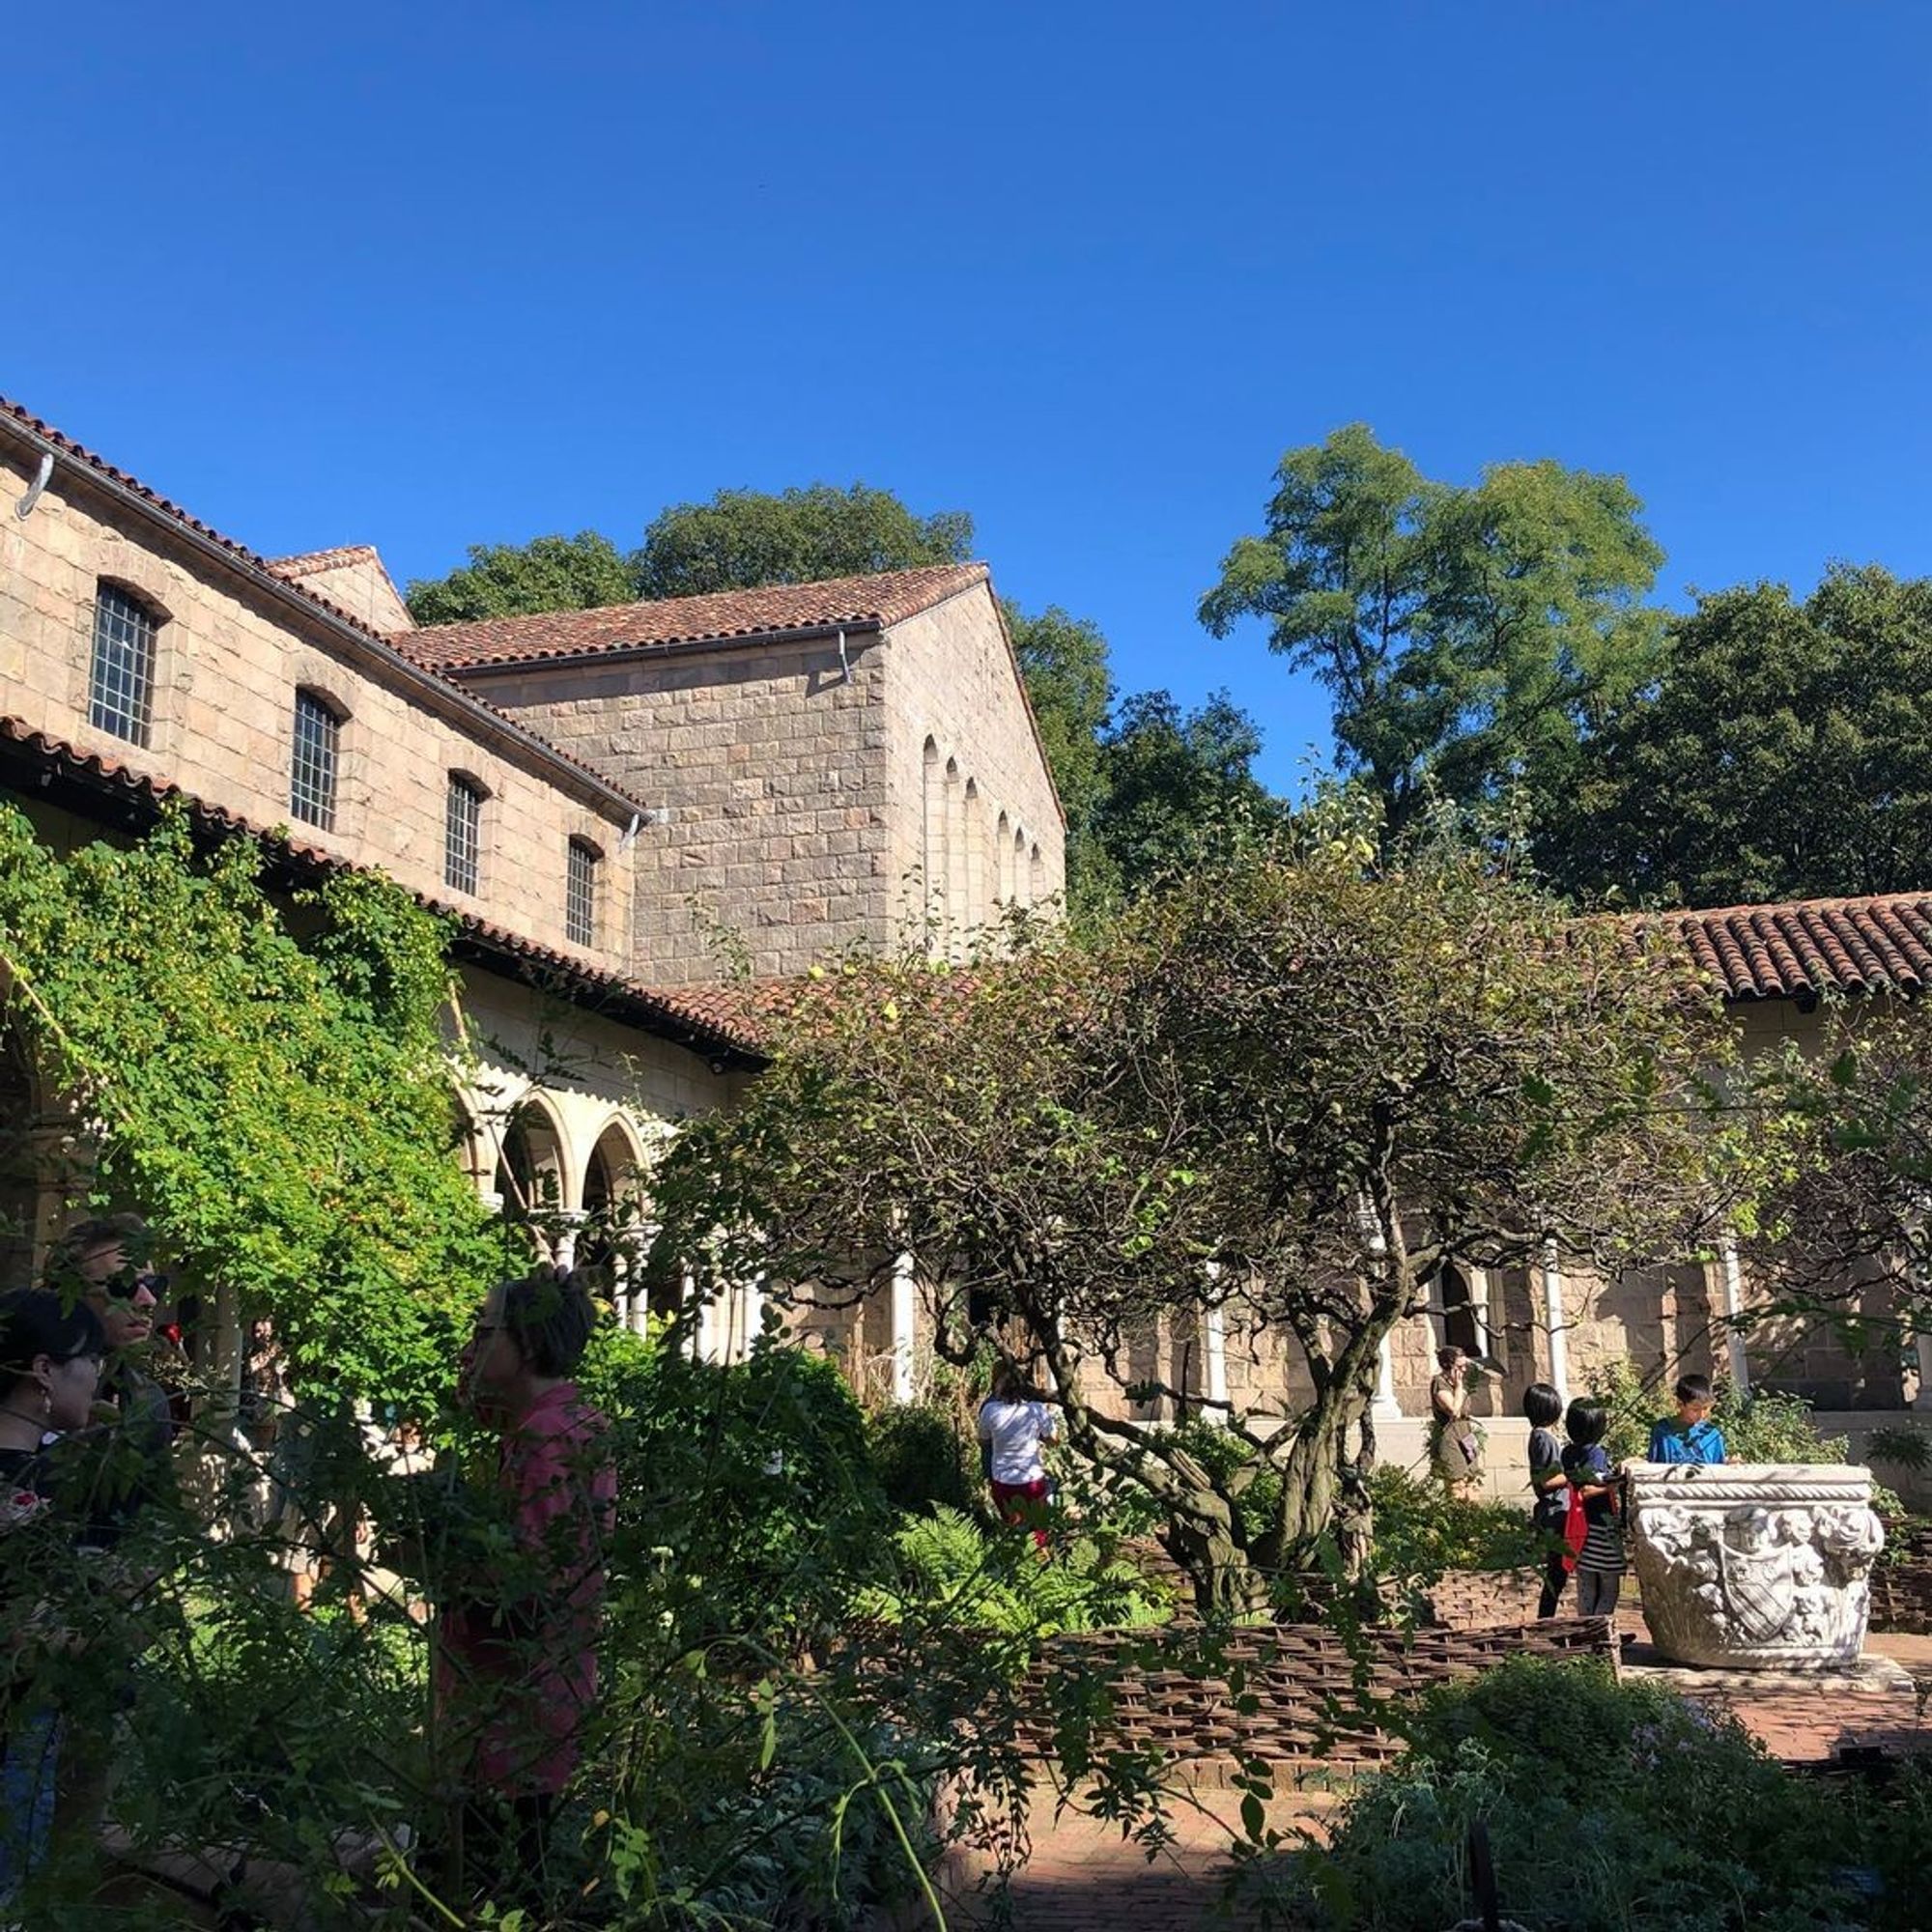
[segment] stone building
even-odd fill
[[[136,832],[170,795],[188,798],[206,820],[260,838],[274,876],[294,884],[331,867],[377,867],[457,920],[462,1018],[477,1058],[465,1071],[457,1151],[484,1192],[533,1195],[554,1209],[563,1248],[582,1210],[638,1192],[653,1146],[684,1117],[728,1104],[759,1065],[756,1037],[717,984],[728,963],[781,978],[850,949],[915,944],[956,956],[1009,907],[1049,906],[1064,886],[1064,822],[988,572],[971,564],[486,623],[416,630],[374,549],[354,545],[270,561],[226,537],[14,406],[0,404],[0,788],[55,846]],[[1382,1368],[1385,1440],[1419,1432],[1433,1348],[1455,1340],[1491,1363],[1496,1427],[1532,1378],[1578,1386],[1596,1362],[1628,1355],[1646,1371],[1720,1365],[1852,1412],[1893,1410],[1905,1394],[1896,1350],[1856,1357],[1819,1334],[1755,1333],[1747,1350],[1725,1325],[1750,1290],[1723,1252],[1707,1263],[1613,1281],[1566,1279],[1553,1267],[1450,1281],[1439,1305],[1393,1338]],[[1718,979],[1747,1039],[1814,1037],[1820,995],[1916,996],[1932,979],[1932,898],[1905,897],[1691,913],[1675,922],[1685,944]],[[0,1259],[16,1279],[69,1210],[81,1179],[55,1156],[73,1137],[71,1111],[14,1049],[0,1053]],[[1148,1367],[1192,1391],[1294,1398],[1292,1374],[1269,1339],[1219,1324],[1151,1340]],[[910,1272],[838,1338],[891,1391],[915,1386],[919,1293]],[[732,1352],[756,1322],[751,1289],[713,1317],[707,1346]]]
[[[171,796],[188,800],[200,821],[261,838],[270,873],[290,885],[340,867],[378,868],[457,920],[460,1022],[474,1055],[463,1073],[457,1149],[484,1194],[527,1196],[551,1208],[563,1253],[584,1209],[637,1191],[653,1145],[681,1119],[729,1102],[758,1063],[755,1042],[697,982],[724,977],[718,946],[756,976],[785,975],[851,946],[921,942],[957,951],[1008,902],[1046,904],[1064,886],[1064,823],[988,574],[981,565],[417,633],[375,550],[357,545],[271,561],[217,531],[15,406],[0,404],[0,789],[55,847],[137,833]],[[0,1258],[18,1280],[86,1190],[71,1111],[12,1040],[0,1063],[7,1153],[0,1177]],[[711,1317],[712,1347],[741,1348],[757,1310],[752,1294]]]

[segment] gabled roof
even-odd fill
[[[360,544],[343,546],[289,556],[268,559],[268,567],[278,576],[294,581],[352,565],[371,565],[388,575],[374,545]]]
[[[1679,938],[1730,1000],[1815,997],[1823,993],[1919,992],[1932,985],[1932,894],[1913,893],[1740,906],[1640,916],[1634,924]]]
[[[910,617],[989,580],[984,563],[924,566],[894,572],[682,598],[418,628],[393,637],[395,646],[434,668],[461,671],[485,666],[592,656],[620,650],[728,641],[839,629],[876,630]]]
[[[755,1032],[727,1002],[704,997],[711,989],[692,989],[696,997],[653,988],[535,941],[422,893],[412,893],[413,899],[456,924],[455,952],[509,976],[552,986],[581,1004],[708,1058],[745,1068],[760,1064]],[[71,800],[117,801],[127,809],[121,822],[135,828],[152,822],[165,803],[177,799],[187,807],[197,827],[210,834],[245,836],[261,845],[270,864],[299,876],[366,869],[340,856],[294,839],[284,831],[271,831],[99,753],[84,752],[15,718],[0,715],[0,782],[7,782],[9,764],[35,771],[37,788],[51,793],[56,780]]]
[[[301,578],[327,566],[323,560],[355,561],[364,553],[380,561],[372,548],[362,545],[272,561],[218,531],[14,402],[0,396],[0,418],[14,425],[31,442],[79,465],[125,500],[130,499],[156,517],[177,526],[205,550],[224,554],[235,569],[323,617],[333,632],[377,657],[395,673],[433,691],[452,710],[487,720],[495,734],[519,741],[526,751],[553,767],[566,783],[593,788],[604,804],[635,810],[649,809],[599,770],[552,744],[520,721],[487,703],[431,665],[405,652],[360,619],[308,586]]]

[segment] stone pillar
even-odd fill
[[[586,1219],[584,1210],[578,1208],[557,1209],[554,1215],[556,1230],[553,1245],[554,1260],[557,1267],[567,1269],[574,1265],[576,1246],[580,1233]]]
[[[895,1258],[890,1291],[892,1328],[891,1368],[891,1400],[902,1405],[913,1401],[915,1392],[915,1358],[917,1313],[917,1293],[914,1262],[911,1253],[902,1251]]]
[[[765,1298],[764,1286],[766,1277],[761,1271],[741,1291],[742,1337],[742,1355],[747,1359],[751,1355],[753,1344],[761,1332]]]
[[[1721,1284],[1729,1376],[1738,1394],[1747,1394],[1750,1386],[1750,1374],[1745,1339],[1735,1325],[1744,1306],[1740,1262],[1735,1239],[1727,1236],[1719,1243],[1719,1262]]]
[[[1748,1669],[1817,1669],[1852,1666],[1860,1659],[1868,1617],[1871,1567],[1884,1543],[1883,1528],[1870,1507],[1870,1470],[1846,1465],[1661,1464],[1626,1464],[1634,1547],[1645,1620],[1660,1652],[1677,1662]]]
[[[1378,1343],[1378,1376],[1376,1392],[1372,1406],[1372,1414],[1378,1420],[1399,1417],[1402,1413],[1396,1395],[1392,1340],[1385,1332]]]
[[[1218,1304],[1206,1309],[1204,1323],[1204,1378],[1205,1393],[1209,1404],[1226,1404],[1228,1397],[1225,1309]],[[1203,1419],[1212,1426],[1225,1426],[1228,1418],[1224,1407],[1207,1406],[1202,1411]]]
[[[1492,1289],[1489,1270],[1473,1267],[1466,1272],[1478,1356],[1485,1360],[1493,1359],[1496,1330],[1492,1319]]]
[[[1914,1341],[1918,1372],[1918,1386],[1912,1405],[1915,1410],[1932,1410],[1932,1331],[1921,1330],[1915,1333]]]
[[[1555,1242],[1547,1241],[1540,1261],[1545,1304],[1545,1324],[1548,1339],[1550,1381],[1567,1404],[1570,1398],[1569,1370],[1567,1355],[1567,1317],[1564,1304],[1564,1285]]]

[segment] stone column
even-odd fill
[[[581,1208],[566,1208],[556,1210],[554,1217],[556,1229],[553,1249],[555,1265],[566,1270],[574,1265],[576,1246],[580,1233],[586,1220],[585,1212]]]
[[[1734,1325],[1742,1312],[1743,1298],[1740,1262],[1735,1239],[1727,1236],[1719,1243],[1719,1259],[1726,1330],[1726,1347],[1730,1378],[1738,1394],[1747,1394],[1750,1386],[1750,1375],[1746,1342]]]
[[[1377,1390],[1372,1405],[1372,1414],[1378,1420],[1399,1417],[1402,1413],[1396,1394],[1391,1335],[1384,1333],[1378,1344]]]
[[[1225,1404],[1228,1398],[1225,1309],[1218,1304],[1206,1309],[1204,1323],[1204,1375],[1205,1392],[1209,1404]],[[1225,1426],[1228,1418],[1224,1407],[1208,1406],[1202,1410],[1204,1420],[1212,1426]]]
[[[766,1277],[761,1271],[741,1291],[742,1356],[749,1359],[754,1342],[761,1331],[765,1296],[764,1288]]]
[[[1922,1330],[1915,1333],[1914,1342],[1918,1370],[1918,1387],[1912,1406],[1915,1410],[1932,1410],[1932,1332]]]
[[[906,1405],[914,1400],[917,1300],[914,1257],[903,1250],[895,1258],[890,1291],[892,1328],[891,1395],[893,1402]]]
[[[1548,1339],[1550,1381],[1567,1404],[1570,1397],[1567,1351],[1567,1319],[1564,1303],[1564,1285],[1555,1242],[1546,1241],[1540,1263],[1545,1302],[1545,1324]]]

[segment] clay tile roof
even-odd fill
[[[0,396],[0,412],[70,458],[150,504],[154,509],[228,553],[240,567],[265,572],[285,583],[290,594],[322,611],[336,624],[412,662],[415,669],[460,696],[468,706],[493,714],[546,756],[582,776],[639,810],[648,808],[600,770],[546,740],[522,721],[487,703],[430,663],[398,646],[401,640],[384,637],[301,580],[307,575],[366,554],[381,559],[371,546],[355,546],[270,560],[219,532],[18,405]]]
[[[423,663],[439,668],[460,669],[494,664],[578,657],[630,648],[721,641],[839,627],[870,631],[901,621],[989,579],[984,563],[923,566],[908,570],[660,601],[420,628],[396,635],[390,642]]]
[[[1699,966],[1714,978],[1727,998],[1742,1000],[1885,991],[1915,993],[1932,986],[1932,894],[1918,893],[1742,906],[1645,916],[1634,923],[1681,938]]]
[[[690,993],[650,988],[627,977],[529,939],[424,893],[411,894],[420,905],[456,923],[458,953],[497,963],[513,962],[523,978],[537,972],[578,1000],[630,1020],[691,1050],[742,1065],[759,1064],[758,1035],[751,1000],[719,997],[736,988],[693,988]],[[364,870],[341,856],[259,826],[238,814],[190,795],[169,781],[143,774],[103,753],[85,752],[18,719],[0,714],[0,750],[15,746],[45,774],[56,773],[98,794],[119,795],[138,809],[143,821],[165,801],[179,800],[188,807],[197,824],[212,832],[248,837],[306,873]]]
[[[373,563],[383,569],[379,554],[372,545],[362,544],[337,547],[295,555],[269,559],[267,567],[278,576],[294,580],[356,563]]]

